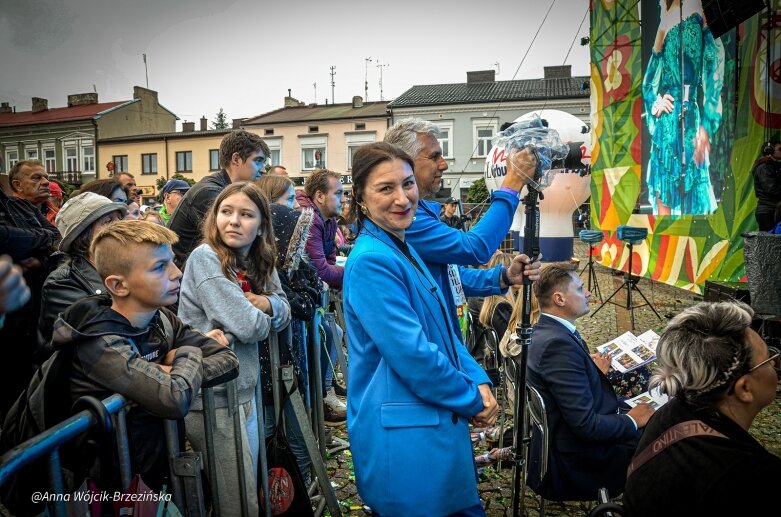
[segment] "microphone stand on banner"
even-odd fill
[[[513,517],[518,517],[522,515],[521,482],[526,467],[525,463],[526,459],[523,453],[525,442],[529,439],[525,436],[526,422],[526,397],[525,390],[528,355],[528,348],[531,343],[532,332],[531,315],[532,305],[531,301],[532,289],[532,281],[524,275],[522,290],[522,311],[521,318],[516,327],[516,342],[520,347],[520,354],[512,358],[516,366],[514,390],[515,400],[514,415],[513,448],[514,460],[513,465],[513,494],[512,501]],[[542,175],[539,156],[532,146],[538,164],[535,173],[534,181],[527,183],[527,194],[524,198],[523,202],[525,209],[524,243],[522,252],[534,262],[539,255],[540,214],[538,204],[538,200],[543,198],[542,192],[535,188]]]

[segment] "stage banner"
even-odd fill
[[[742,232],[755,230],[752,168],[766,135],[764,126],[778,123],[778,37],[780,33],[776,19],[765,11],[716,39],[710,33],[699,0],[668,0],[618,1],[598,0],[591,3],[591,112],[593,130],[591,220],[593,227],[604,231],[606,238],[601,247],[601,264],[623,270],[628,262],[627,249],[615,234],[615,227],[625,224],[649,229],[647,241],[634,247],[633,273],[701,293],[706,279],[736,281],[744,277]],[[777,12],[780,0],[773,0],[772,12]]]

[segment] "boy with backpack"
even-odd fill
[[[4,450],[29,438],[31,428],[36,433],[61,421],[63,416],[52,417],[53,412],[62,412],[61,403],[55,402],[59,391],[67,409],[82,396],[91,396],[101,400],[116,392],[138,404],[128,412],[127,421],[131,458],[134,470],[152,490],[160,490],[168,471],[162,419],[181,419],[186,415],[200,388],[225,382],[238,376],[238,361],[220,330],[211,331],[211,338],[182,323],[175,314],[164,308],[177,300],[182,273],[174,264],[171,246],[178,239],[173,232],[157,224],[140,221],[120,221],[104,227],[96,233],[91,246],[91,255],[108,293],[87,297],[71,305],[55,323],[52,341],[56,354],[47,361],[6,417],[0,447]],[[67,386],[62,386],[47,373],[54,370],[67,370]],[[116,478],[116,472],[106,472],[104,466],[99,478],[110,485]]]

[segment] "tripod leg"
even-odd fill
[[[598,307],[590,317],[594,317],[597,313],[600,310],[611,301],[614,296],[624,288],[624,283],[622,283],[622,285],[611,294],[609,298]]]
[[[651,309],[660,321],[661,320],[663,319],[661,317],[654,307],[648,300],[639,288],[635,284],[635,287],[634,287],[646,303]]]

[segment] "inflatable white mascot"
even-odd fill
[[[551,184],[541,192],[545,198],[539,201],[540,219],[540,246],[544,261],[566,261],[571,259],[573,254],[573,239],[574,235],[572,218],[573,214],[590,196],[590,187],[591,135],[587,130],[586,123],[569,113],[557,110],[534,111],[517,118],[514,122],[525,121],[537,116],[546,121],[549,127],[556,130],[559,134],[562,142],[581,149],[581,161],[585,168],[569,169],[564,168],[552,171],[555,175]],[[486,186],[490,192],[499,189],[506,171],[506,162],[504,149],[494,146],[487,157],[484,174]],[[525,223],[524,206],[522,201],[515,214],[511,230],[518,233],[514,241],[517,250],[523,248],[523,228]]]

